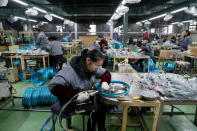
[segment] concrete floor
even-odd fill
[[[0,110],[0,131],[39,131],[44,123],[51,114],[50,112],[41,112],[19,111],[14,111]],[[197,131],[197,127],[194,126],[185,116],[181,115],[177,115],[172,117],[166,115],[162,117],[162,122],[161,131]],[[24,90],[28,87],[35,87],[29,82],[18,82],[15,84],[13,84],[13,86],[16,90],[16,92],[15,96],[22,96],[24,92]],[[121,115],[107,115],[107,118],[106,123],[120,123],[122,118],[121,119]],[[74,127],[81,128],[82,126],[82,117],[79,115],[77,115],[72,118],[72,122]],[[21,99],[17,98],[14,99],[16,106],[14,107],[12,106],[11,102],[7,104],[4,108],[24,108],[22,106]],[[186,112],[194,113],[195,111],[196,106],[177,106],[179,107]],[[148,124],[151,130],[152,126],[153,116],[149,115],[148,114],[145,118],[145,119]],[[138,122],[138,120],[135,116],[129,115],[128,119],[128,123],[130,123],[134,124]],[[119,127],[107,127],[107,131],[119,131],[122,129]],[[39,107],[33,108],[31,109],[50,110],[50,106],[46,106],[44,107]],[[127,131],[137,131],[142,129],[136,127],[134,128],[127,128]],[[165,106],[163,111],[170,111],[171,108],[169,106]],[[59,126],[59,123],[57,123],[56,126],[57,131],[61,130]],[[193,121],[194,117],[195,116],[191,115],[189,116]],[[86,120],[87,122],[87,118],[86,116]],[[47,84],[43,85],[46,86]]]
[[[51,114],[50,112],[40,112],[20,111],[0,110],[0,131],[39,131],[44,123]],[[197,131],[197,127],[192,124],[184,115],[175,115],[172,117],[165,115],[162,116],[161,127],[160,131]],[[16,94],[13,95],[15,96],[23,96],[24,90],[28,87],[35,87],[29,82],[18,82],[14,84],[12,84],[13,86],[16,90]],[[120,115],[107,115],[106,123],[121,123],[122,116]],[[4,106],[4,110],[5,109],[19,108],[22,109],[22,99],[18,98],[15,98],[14,101],[16,105],[13,107],[11,102]],[[82,117],[79,115],[77,115],[72,117],[72,122],[74,127],[81,128],[82,128]],[[184,111],[188,113],[194,113],[196,109],[196,106],[189,105],[191,106],[176,106],[178,107]],[[153,116],[149,115],[146,115],[145,118],[150,130],[152,129]],[[128,117],[128,123],[137,124],[139,121],[136,116],[130,115]],[[31,109],[47,110],[50,111],[50,106],[43,106],[41,107],[35,107]],[[119,127],[107,127],[107,131],[119,131],[122,129]],[[141,129],[136,127],[132,127],[134,128],[127,128],[127,131],[141,131]],[[171,110],[171,106],[165,106],[164,109],[164,113],[165,111],[169,111]],[[61,130],[58,121],[56,124],[56,130],[59,131]],[[190,120],[194,120],[194,115],[189,115]],[[48,83],[46,83],[46,84],[42,86],[48,86]],[[108,71],[112,71],[111,67]],[[86,115],[86,123],[88,117]],[[0,102],[1,105],[3,103],[1,102]],[[176,109],[174,110],[178,112]]]

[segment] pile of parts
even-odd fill
[[[156,74],[154,73],[140,73],[141,80],[136,83],[136,86],[142,89],[149,89],[151,90],[155,88],[158,88],[160,93],[162,92],[166,96],[172,98],[184,99],[197,100],[197,78],[187,79],[180,75],[169,73]]]

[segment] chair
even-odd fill
[[[72,127],[71,124],[71,118],[70,116],[77,114],[82,114],[82,130],[85,131],[85,115],[89,114],[90,111],[94,110],[95,106],[95,100],[94,96],[93,98],[81,103],[69,103],[75,106],[72,106],[71,110],[68,110],[68,112],[66,112],[65,111],[65,109],[61,116],[62,118],[67,119],[67,128],[71,128]],[[59,102],[55,104],[54,103],[51,107],[52,116],[53,130],[54,131],[55,131],[55,122],[56,124],[55,120],[56,116],[60,114],[61,110],[61,106]],[[68,113],[69,111],[69,117],[68,114]],[[66,115],[65,112],[66,113],[67,113]]]
[[[174,50],[160,50],[159,60],[159,64],[158,67],[159,67],[162,65],[160,64],[161,60],[169,60],[168,61],[173,59],[174,52],[172,51]],[[162,69],[164,65],[164,61],[163,62]]]

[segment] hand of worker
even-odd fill
[[[77,101],[79,102],[83,102],[87,100],[88,98],[89,100],[89,94],[86,92],[82,92],[78,94],[80,95],[77,97]]]
[[[107,82],[103,82],[101,86],[102,89],[105,90],[109,90],[109,86]]]

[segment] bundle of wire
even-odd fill
[[[32,88],[30,87],[26,89],[23,95],[22,102],[22,103],[24,107],[28,107],[28,108],[33,106],[34,108],[34,106],[43,105],[50,105],[56,103],[58,101],[56,97],[52,95],[48,89],[48,87],[36,87]]]
[[[120,81],[112,80],[111,83],[119,83],[124,85],[127,86],[127,90],[121,93],[108,93],[104,91],[100,88],[101,83],[97,83],[96,85],[96,89],[98,90],[101,95],[108,97],[115,98],[121,96],[119,95],[124,95],[124,96],[128,94],[130,90],[130,85],[122,81]]]
[[[32,77],[28,80],[24,78],[24,77],[23,73],[27,71],[31,73],[33,75],[35,73],[32,69],[28,68],[20,72],[20,77],[22,81],[28,82],[32,81]]]
[[[21,80],[27,82],[31,81],[33,85],[37,86],[44,85],[42,84],[46,83],[47,80],[52,78],[52,77],[56,75],[56,69],[52,67],[48,67],[47,69],[41,69],[36,72],[35,72],[31,69],[26,69],[21,72],[20,75]],[[23,75],[23,74],[25,71],[29,71],[32,75],[30,79],[31,80],[26,80]]]

